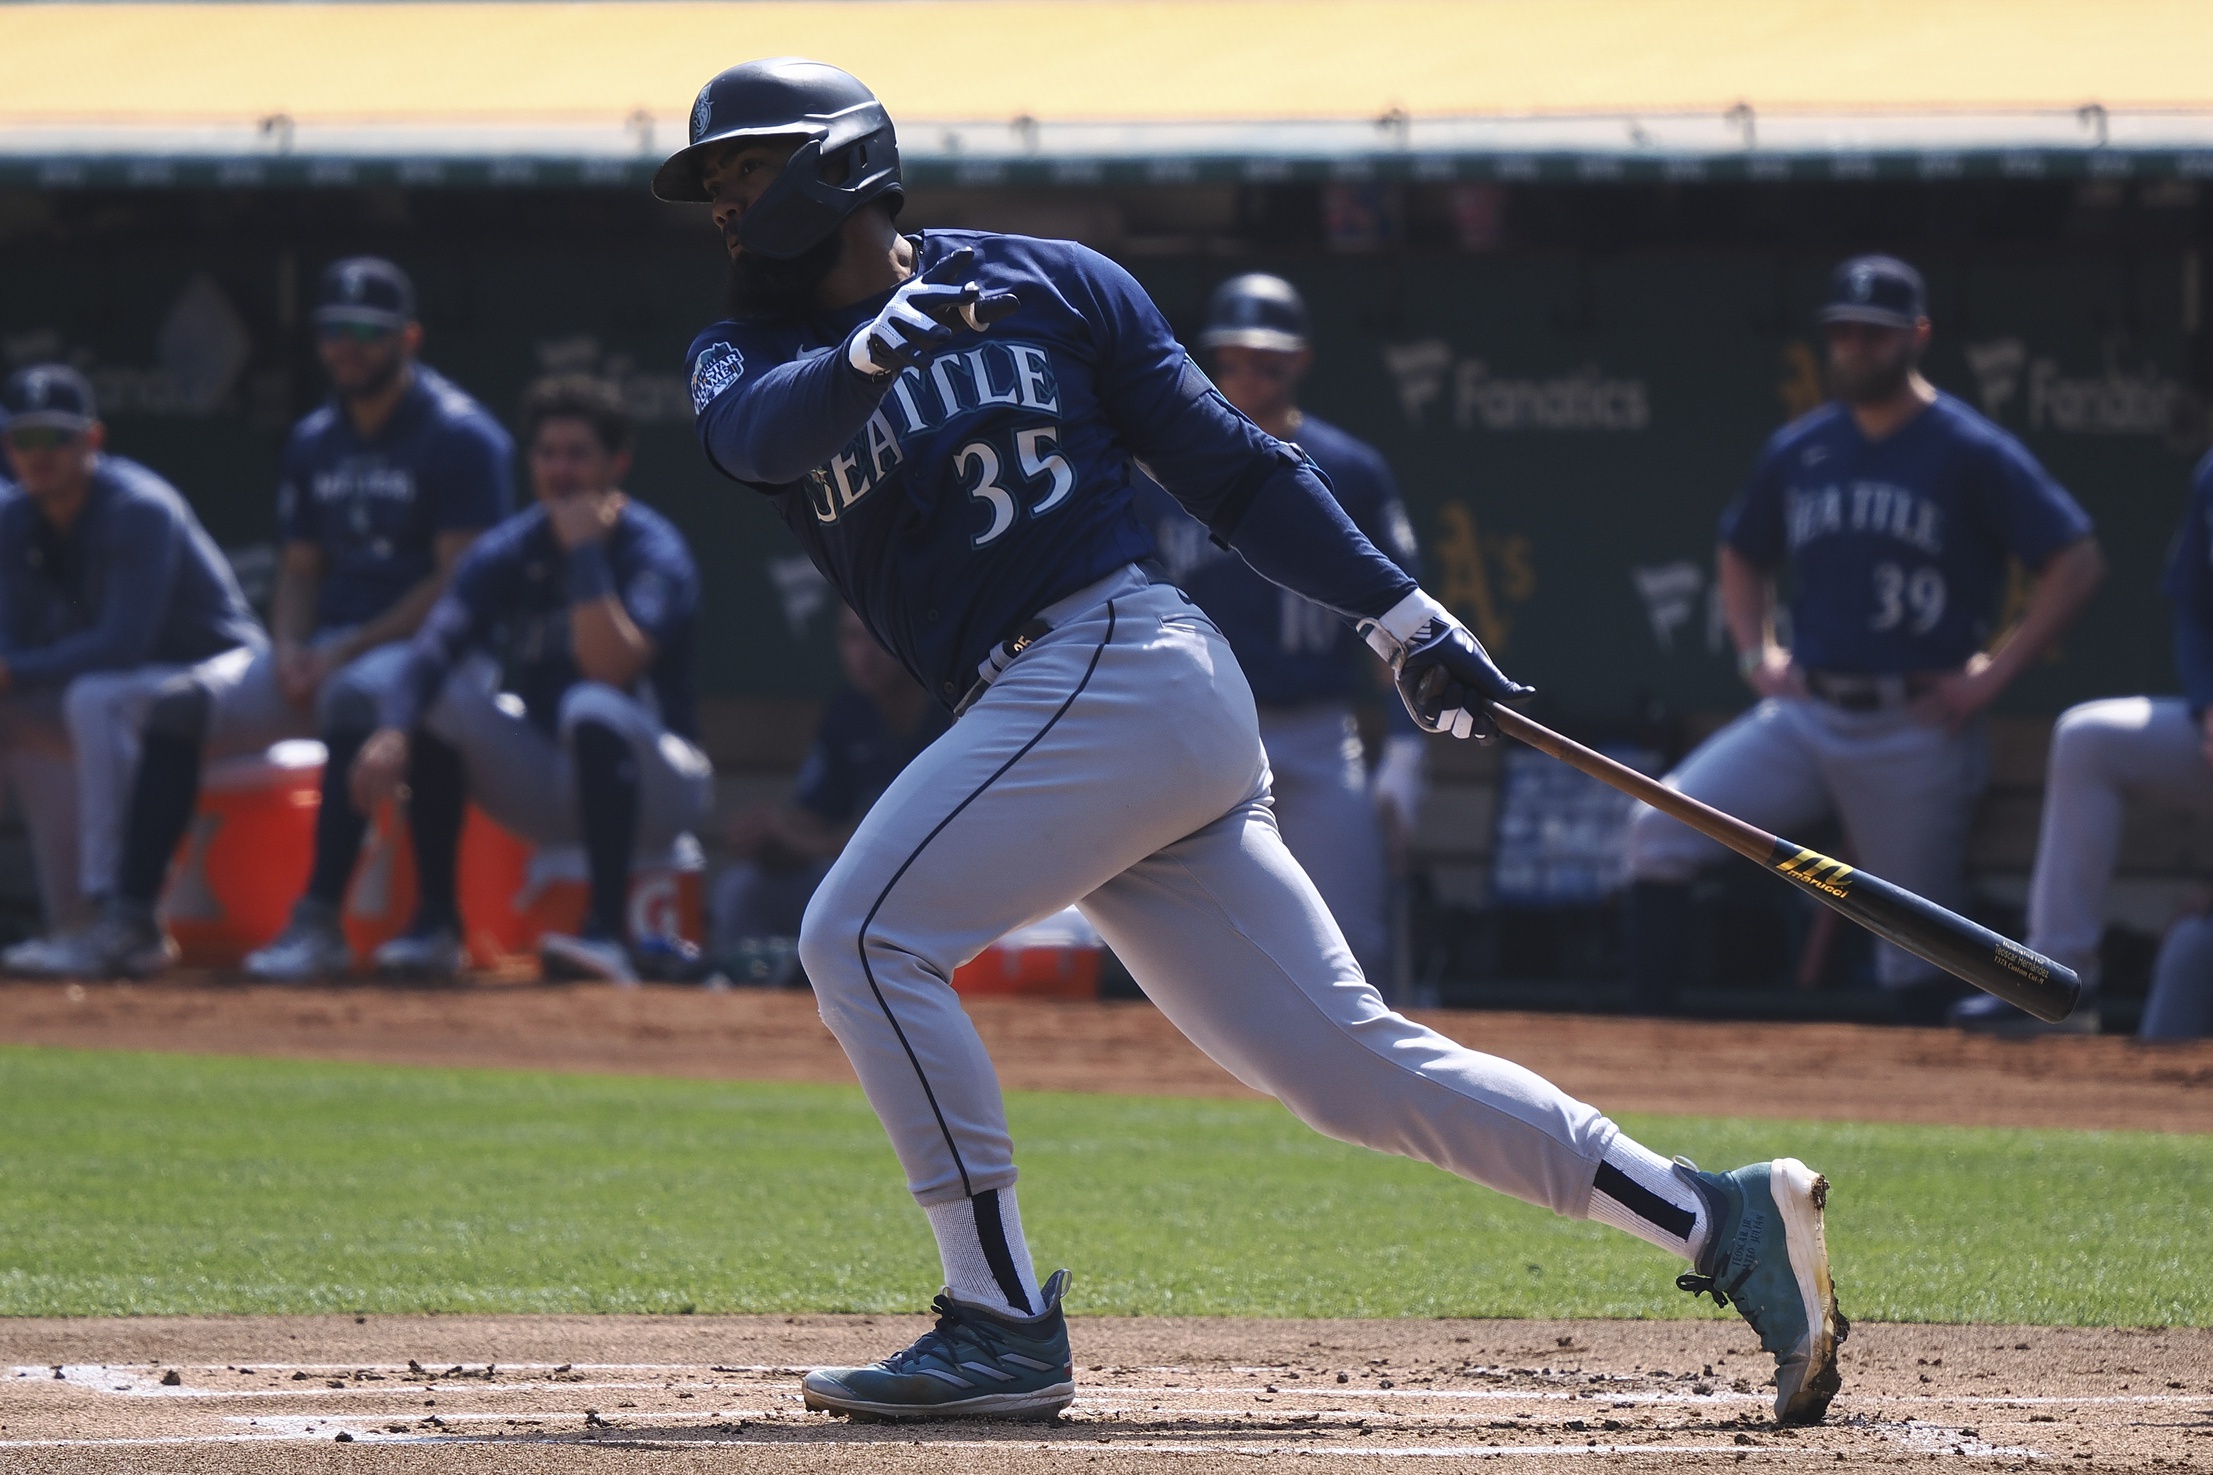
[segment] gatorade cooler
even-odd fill
[[[280,933],[309,875],[325,748],[319,741],[297,740],[278,743],[264,753],[219,760],[205,768],[194,818],[173,862],[160,909],[187,966],[231,967]]]
[[[705,855],[695,836],[680,835],[665,855],[633,863],[629,898],[629,927],[633,936],[679,937],[697,944],[704,940],[702,885]],[[588,863],[582,845],[541,847],[532,858],[513,907],[528,920],[533,951],[539,937],[548,932],[574,934],[583,927],[589,904]]]
[[[958,993],[971,996],[1010,995],[1069,1000],[1097,999],[1104,942],[1096,931],[1074,906],[1032,925],[1009,933],[954,973],[952,983]]]
[[[472,803],[465,816],[457,862],[457,889],[466,946],[472,966],[490,969],[518,956],[535,954],[538,933],[514,901],[524,889],[533,848],[501,827]],[[379,946],[401,933],[412,919],[418,896],[414,851],[404,818],[395,803],[387,801],[372,819],[343,911],[342,926],[357,961],[365,965]]]

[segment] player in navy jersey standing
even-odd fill
[[[1769,831],[1794,833],[1830,812],[1840,817],[1859,865],[1943,905],[1960,906],[1967,829],[1987,769],[1983,711],[2073,620],[2103,575],[2088,516],[2017,441],[1956,398],[1935,389],[1917,369],[1931,335],[1922,277],[1904,261],[1872,255],[1840,264],[1821,312],[1834,401],[1775,433],[1720,523],[1719,583],[1742,674],[1763,700],[1688,756],[1666,782]],[[1688,948],[1688,883],[1723,847],[1643,806],[1630,822],[1630,921],[1637,999],[1655,1013],[1673,1001]],[[1881,943],[1876,970],[1908,1016],[1925,1017],[1957,991],[1931,964]],[[2021,622],[1985,653],[2009,554],[2039,577]],[[1787,561],[1795,577],[1790,647],[1777,642],[1772,615],[1776,575]]]
[[[1372,667],[1354,632],[1332,611],[1261,577],[1149,479],[1139,483],[1139,512],[1155,537],[1166,572],[1223,631],[1255,697],[1277,820],[1285,844],[1319,891],[1364,972],[1372,981],[1389,978],[1388,849],[1395,852],[1411,832],[1422,786],[1422,739],[1395,702],[1403,729],[1390,735],[1372,785],[1350,700],[1371,678]],[[1313,361],[1305,304],[1289,281],[1256,272],[1226,281],[1213,293],[1198,346],[1206,367],[1225,398],[1263,430],[1309,455],[1355,526],[1411,577],[1420,575],[1413,533],[1388,466],[1374,448],[1302,409],[1296,391]],[[1380,819],[1387,810],[1398,845],[1388,846]]]
[[[104,921],[44,958],[43,970],[62,977],[141,973],[161,949],[154,911],[171,857],[192,819],[205,759],[261,750],[282,739],[320,737],[328,749],[310,879],[281,936],[246,959],[246,972],[262,979],[301,980],[344,973],[353,962],[340,925],[340,910],[368,821],[347,799],[347,766],[375,724],[382,692],[397,675],[406,644],[476,535],[505,515],[511,499],[512,442],[500,424],[463,391],[416,357],[422,338],[412,282],[398,266],[377,257],[333,262],[320,277],[314,316],[320,356],[333,384],[332,398],[297,423],[285,447],[278,501],[280,552],[268,648],[230,652],[184,672],[108,683],[101,725],[140,734],[137,756],[110,762],[97,787],[129,795],[119,848],[100,867]],[[396,939],[378,954],[379,967],[410,975],[449,975],[461,965],[458,933]]]
[[[1152,548],[1132,505],[1135,460],[1257,571],[1356,622],[1425,729],[1490,738],[1489,702],[1523,696],[1452,616],[1356,529],[1306,456],[1237,413],[1192,362],[1134,279],[1077,244],[975,232],[897,233],[901,193],[892,121],[862,83],[831,66],[790,58],[732,67],[702,88],[684,148],[655,177],[660,197],[708,203],[731,260],[731,316],[700,334],[689,353],[700,440],[713,466],[772,502],[826,577],[957,721],[901,773],[863,821],[808,906],[800,952],[825,1020],[849,1056],[937,1238],[946,1285],[933,1331],[876,1365],[811,1372],[803,1391],[810,1407],[884,1417],[1051,1417],[1075,1396],[1059,1271],[1039,1284],[1021,1228],[1012,1144],[992,1064],[948,982],[954,968],[1009,931],[1077,903],[1171,1022],[1227,1069],[1329,1135],[1420,1159],[1571,1217],[1598,1217],[1692,1262],[1678,1284],[1733,1299],[1778,1359],[1778,1417],[1819,1419],[1836,1387],[1837,1317],[1820,1227],[1826,1184],[1794,1158],[1708,1175],[1654,1154],[1531,1072],[1461,1046],[1387,1009],[1274,825],[1252,695],[1222,634],[1185,596],[1134,567]]]
[[[697,951],[680,939],[630,935],[628,893],[634,857],[664,855],[678,836],[697,830],[711,811],[712,766],[697,746],[693,666],[698,579],[689,550],[674,525],[620,490],[630,464],[633,427],[616,386],[587,376],[543,380],[527,394],[520,428],[536,503],[491,531],[469,553],[416,636],[383,700],[382,725],[363,745],[350,775],[356,807],[365,813],[407,781],[421,903],[408,936],[442,937],[459,931],[455,865],[467,797],[510,831],[543,845],[584,844],[589,868],[590,906],[582,935],[547,935],[539,944],[545,976],[635,983],[642,977],[678,980],[693,974]],[[422,766],[425,749],[452,750],[460,766]],[[521,711],[499,701],[500,656]]]

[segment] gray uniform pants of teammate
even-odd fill
[[[1030,646],[951,730],[905,768],[863,821],[807,910],[800,953],[822,1009],[892,1140],[915,1198],[927,1206],[1015,1183],[1012,1147],[993,1065],[948,981],[953,970],[1006,932],[1076,903],[1169,1021],[1243,1083],[1280,1098],[1303,1121],[1332,1137],[1412,1157],[1574,1218],[1586,1213],[1596,1169],[1617,1128],[1526,1069],[1470,1050],[1390,1011],[1363,978],[1321,898],[1284,846],[1268,802],[1268,771],[1249,688],[1222,634],[1178,592],[1127,569],[1041,613],[1055,628]]]
[[[2088,983],[2096,982],[2107,889],[2118,863],[2125,800],[2132,796],[2213,818],[2213,769],[2206,761],[2202,734],[2182,698],[2126,697],[2091,702],[2068,709],[2055,725],[2047,766],[2047,784],[2029,905],[2027,945],[2076,969]],[[2151,1028],[2159,1016],[2148,1008],[2145,1028]]]
[[[1915,720],[1902,711],[1850,712],[1814,698],[1764,700],[1703,743],[1664,779],[1668,786],[1788,839],[1833,813],[1840,819],[1859,867],[1950,908],[1958,909],[1965,888],[1963,868],[1969,824],[1988,772],[1986,728],[1975,721],[1956,734]],[[1732,852],[1647,806],[1638,805],[1629,821],[1629,879],[1680,884]],[[1906,987],[1937,976],[1933,966],[1888,943],[1877,945],[1877,975],[1884,987]]]
[[[1368,791],[1364,749],[1353,714],[1340,703],[1258,708],[1258,726],[1268,760],[1277,823],[1283,842],[1319,892],[1365,975],[1386,978],[1389,960],[1385,850],[1379,817]]]
[[[209,694],[209,723],[202,755],[209,761],[261,751],[286,739],[314,738],[345,725],[365,733],[375,726],[381,693],[398,674],[406,653],[406,643],[394,641],[365,652],[327,678],[309,708],[288,701],[277,681],[274,651],[267,647],[240,647],[191,667],[161,666],[81,677],[70,685],[66,700],[68,726],[77,748],[82,812],[81,877],[86,895],[104,895],[112,888],[121,857],[125,823],[148,708],[165,687],[186,673]],[[320,639],[338,639],[344,632],[332,631]]]
[[[519,698],[497,692],[498,668],[488,657],[476,656],[457,665],[423,720],[425,728],[457,749],[465,760],[469,797],[503,828],[538,845],[576,844],[583,838],[571,739],[577,725],[590,720],[622,735],[638,763],[638,823],[635,853],[641,859],[660,859],[679,836],[700,829],[712,811],[712,765],[699,747],[664,728],[653,709],[611,686],[587,681],[572,686],[561,696],[555,733],[549,734],[528,720]]]
[[[64,716],[64,694],[53,689],[0,695],[0,769],[28,831],[47,930],[64,931],[88,920],[85,895],[80,886],[80,800],[76,761]]]

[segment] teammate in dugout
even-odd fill
[[[1987,772],[1984,710],[2071,623],[2103,576],[2089,517],[2015,439],[1919,373],[1932,332],[1920,273],[1898,259],[1869,255],[1838,265],[1821,313],[1834,401],[1776,432],[1719,525],[1718,578],[1726,621],[1759,704],[1694,750],[1665,780],[1671,786],[1767,830],[1793,834],[1831,812],[1840,818],[1858,865],[1944,906],[1961,907],[1967,829]],[[1642,805],[1631,817],[1629,924],[1636,1001],[1649,1013],[1672,1005],[1690,948],[1689,886],[1697,870],[1727,854],[1721,845]],[[1932,965],[1886,943],[1878,945],[1877,976],[1908,1018],[1932,1018],[1959,990]],[[2009,553],[2039,577],[2019,622],[1985,653]],[[1773,618],[1776,574],[1787,561],[1795,579],[1789,648],[1777,643]]]
[[[102,922],[31,957],[11,955],[11,967],[57,977],[146,976],[171,964],[176,951],[155,920],[155,909],[173,853],[190,825],[206,760],[260,751],[283,739],[320,737],[327,750],[310,877],[280,937],[244,960],[251,977],[296,981],[344,974],[354,965],[339,917],[368,822],[347,797],[347,767],[376,722],[382,691],[397,675],[410,638],[471,541],[508,512],[513,444],[498,422],[460,388],[416,358],[423,337],[410,278],[389,260],[358,256],[334,262],[320,275],[313,317],[319,356],[332,382],[332,396],[296,424],[286,444],[277,501],[280,547],[268,646],[233,651],[180,671],[105,679],[100,726],[138,737],[136,759],[120,754],[98,769],[97,792],[129,795],[119,854],[108,866]],[[458,934],[394,939],[374,959],[380,971],[405,976],[451,976],[463,961]]]
[[[1372,782],[1350,699],[1371,678],[1358,641],[1337,614],[1261,577],[1154,482],[1139,480],[1137,505],[1168,574],[1223,632],[1252,690],[1268,764],[1277,825],[1289,850],[1318,890],[1367,977],[1389,978],[1388,876],[1398,865],[1418,809],[1423,776],[1422,738],[1395,702],[1402,728],[1389,736]],[[1353,524],[1412,579],[1421,576],[1413,533],[1388,466],[1376,449],[1301,409],[1296,390],[1313,363],[1306,306],[1289,281],[1256,272],[1230,279],[1213,293],[1198,347],[1222,396],[1261,429],[1310,457]]]
[[[7,970],[22,971],[94,921],[96,901],[106,889],[122,820],[112,789],[96,782],[116,761],[127,761],[132,733],[106,719],[111,682],[165,676],[222,651],[250,655],[266,642],[228,564],[179,492],[148,468],[108,452],[90,383],[68,366],[47,363],[18,370],[0,388],[1,438],[18,487],[0,501],[0,763],[28,829],[49,934],[8,950]]]
[[[2133,797],[2213,817],[2213,454],[2194,471],[2186,512],[2172,547],[2161,587],[2173,605],[2173,648],[2182,696],[2109,698],[2076,705],[2061,715],[2053,730],[2040,832],[2028,903],[2028,946],[2077,970],[2090,996],[2098,980],[2106,894],[2119,859],[2126,799]],[[2193,1038],[2213,1034],[2213,919],[2189,915],[2177,921],[2162,944],[2138,1033],[2142,1039]],[[2006,1004],[1954,1013],[1959,1024],[2022,1033],[2085,1027],[2076,1021],[2096,1012],[2086,1007],[2060,1026],[2049,1026]]]
[[[707,83],[692,112],[689,142],[655,176],[661,198],[707,202],[731,262],[729,317],[698,335],[689,357],[699,436],[712,465],[775,506],[818,566],[875,633],[959,720],[891,783],[814,896],[800,938],[805,969],[935,1232],[946,1281],[933,1331],[878,1364],[812,1372],[803,1383],[809,1407],[882,1417],[1050,1417],[1074,1398],[1061,1271],[1039,1283],[1022,1230],[1011,1140],[993,1067],[948,981],[954,968],[1009,931],[1077,903],[1169,1020],[1223,1066],[1329,1135],[1419,1159],[1573,1218],[1597,1217],[1691,1262],[1679,1285],[1733,1299],[1778,1361],[1777,1417],[1819,1419],[1836,1388],[1837,1315],[1821,1232],[1826,1184],[1794,1158],[1708,1175],[1645,1150],[1600,1113],[1518,1066],[1468,1049],[1390,1011],[1365,980],[1329,912],[1278,836],[1252,696],[1223,635],[1184,595],[1135,568],[1153,550],[1131,502],[1135,460],[1263,575],[1354,620],[1426,729],[1491,737],[1488,702],[1524,696],[1453,617],[1354,527],[1309,458],[1239,415],[1197,368],[1133,278],[1077,244],[969,231],[898,233],[902,197],[892,120],[862,83],[833,67],[791,58],[735,66]]]
[[[861,819],[901,771],[949,727],[949,715],[877,641],[850,608],[841,609],[837,633],[839,663],[849,685],[827,701],[815,738],[801,765],[789,803],[751,810],[732,819],[724,838],[735,862],[717,878],[712,909],[713,952],[717,960],[734,956],[747,944],[770,938],[796,939],[807,903]]]
[[[363,745],[350,773],[354,804],[365,814],[406,782],[420,900],[408,936],[431,939],[458,933],[456,862],[466,802],[471,797],[501,826],[540,845],[583,844],[588,862],[589,907],[581,935],[548,934],[539,943],[545,977],[635,983],[642,977],[686,982],[697,972],[698,950],[681,939],[630,933],[629,886],[634,859],[663,857],[680,836],[696,831],[712,810],[712,768],[697,742],[692,663],[699,580],[689,549],[674,525],[621,490],[631,463],[633,427],[617,386],[572,374],[541,381],[525,397],[521,429],[535,502],[478,540],[418,632],[383,697],[382,725]],[[513,695],[497,693],[503,647]]]

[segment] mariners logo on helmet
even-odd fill
[[[736,229],[743,251],[776,260],[792,260],[823,240],[862,207],[879,200],[894,215],[903,202],[896,137],[891,120],[874,94],[860,80],[833,66],[803,58],[785,57],[745,63],[725,70],[707,83],[693,103],[689,145],[668,158],[654,176],[653,193],[664,200],[708,202],[702,169],[720,147],[776,146],[787,156],[775,179],[751,201]]]
[[[1875,275],[1871,267],[1859,266],[1850,273],[1850,292],[1855,301],[1866,302],[1870,297],[1873,290]]]

